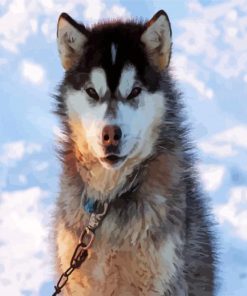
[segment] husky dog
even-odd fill
[[[62,171],[60,183],[60,194],[56,204],[55,225],[56,266],[59,275],[69,267],[71,257],[78,242],[79,236],[89,217],[85,206],[88,199],[93,204],[109,203],[109,209],[102,223],[96,231],[94,243],[85,262],[71,274],[62,295],[87,296],[169,296],[210,296],[215,295],[215,254],[213,246],[212,222],[196,175],[192,148],[188,139],[188,131],[185,122],[181,97],[175,87],[171,76],[169,64],[171,56],[172,38],[171,26],[167,14],[161,10],[154,15],[148,22],[124,21],[111,21],[98,24],[90,28],[78,23],[65,13],[61,14],[58,21],[57,41],[60,58],[65,71],[65,76],[59,89],[56,112],[60,117],[66,136],[62,144]]]

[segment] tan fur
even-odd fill
[[[180,176],[181,170],[178,157],[168,154],[163,154],[158,157],[154,159],[150,166],[148,171],[148,175],[146,181],[143,185],[144,192],[148,190],[148,188],[152,188],[156,191],[152,192],[155,194],[157,190],[160,193],[164,196],[167,196],[170,189],[178,184],[180,180]]]
[[[63,295],[79,295],[87,296],[91,295],[106,296],[110,295],[127,296],[127,295],[160,296],[166,285],[175,273],[174,264],[181,267],[183,263],[177,256],[175,249],[182,245],[182,240],[179,233],[168,234],[166,241],[157,242],[156,247],[150,237],[154,228],[160,226],[160,221],[166,217],[168,211],[166,204],[169,197],[169,187],[175,184],[179,175],[179,166],[177,157],[169,155],[160,155],[160,157],[152,161],[146,172],[147,180],[140,189],[138,200],[140,207],[136,214],[127,225],[123,225],[121,229],[118,229],[118,216],[110,210],[101,226],[96,233],[96,239],[90,256],[79,270],[74,273],[71,277],[68,284],[68,291]],[[86,223],[88,216],[79,206],[79,201],[75,198],[68,202],[68,197],[65,191],[60,197],[60,206],[65,204],[65,211],[68,211],[68,207],[72,208],[74,212],[74,216],[60,216],[56,228],[57,233],[56,238],[57,249],[60,271],[65,270],[69,265],[70,259],[78,239],[78,233]],[[74,226],[75,231],[65,227],[66,223]],[[64,179],[63,187],[68,188],[66,182]],[[166,181],[161,185],[161,179]],[[71,187],[69,192],[74,192]]]

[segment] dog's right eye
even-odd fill
[[[134,87],[129,95],[128,94],[127,100],[130,100],[136,97],[141,93],[142,89],[139,87]]]
[[[87,88],[86,90],[87,94],[95,100],[98,101],[99,99],[99,97],[95,89],[93,88]]]

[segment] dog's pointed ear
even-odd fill
[[[79,24],[74,20],[66,13],[62,13],[58,19],[57,30],[57,44],[61,62],[65,70],[69,70],[77,63],[78,63],[83,53],[83,48],[88,38],[88,32],[84,26]]]
[[[171,55],[172,39],[172,34],[170,22],[168,17],[164,10],[159,10],[152,18],[152,19],[145,24],[145,30],[141,36],[141,40],[144,44],[148,55],[152,64],[160,71],[164,70],[169,64]]]

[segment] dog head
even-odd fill
[[[165,95],[161,88],[162,74],[168,67],[171,53],[171,28],[167,14],[163,11],[158,11],[148,23],[122,22],[112,22],[99,24],[90,29],[74,21],[71,17],[64,13],[60,17],[58,21],[57,38],[58,48],[62,64],[66,72],[62,86],[63,110],[71,130],[74,142],[86,161],[90,158],[100,162],[105,168],[116,169],[121,167],[127,160],[136,159],[142,161],[153,153],[159,132],[159,127],[162,122],[166,109]]]

